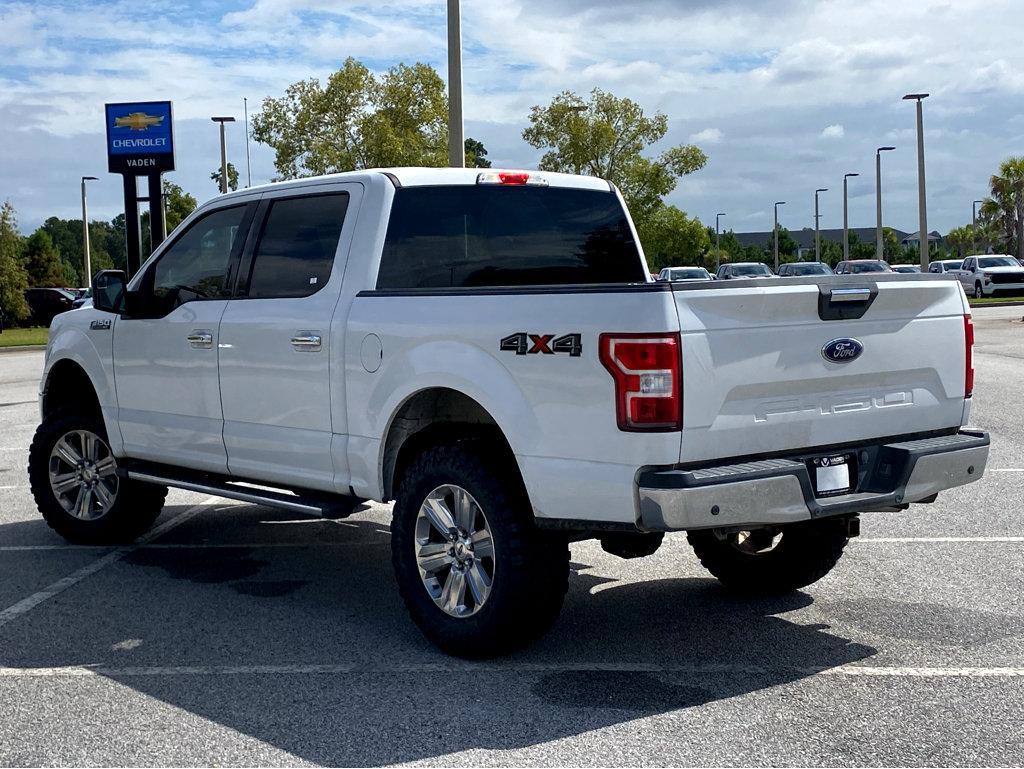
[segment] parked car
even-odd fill
[[[750,262],[746,263],[729,263],[720,265],[716,277],[718,280],[770,278],[775,276],[769,267],[763,263],[759,262]]]
[[[49,288],[37,287],[26,290],[24,295],[30,309],[30,316],[29,321],[32,325],[41,326],[50,326],[54,317],[59,314],[71,309],[75,297],[72,292],[62,288]]]
[[[920,266],[911,264],[900,264],[898,265],[892,265],[891,268],[893,272],[908,274],[917,273],[921,272]]]
[[[963,259],[947,259],[945,260],[939,260],[930,262],[928,272],[933,274],[938,273],[942,274],[954,271],[959,270],[963,263]]]
[[[781,264],[777,273],[778,277],[788,277],[822,275],[832,275],[833,271],[829,265],[821,262],[794,262]]]
[[[394,501],[390,552],[399,594],[424,635],[449,653],[477,657],[505,652],[540,636],[557,618],[569,583],[569,542],[596,537],[609,553],[629,558],[653,554],[668,531],[685,531],[702,564],[735,592],[788,593],[817,581],[836,565],[863,512],[898,510],[984,476],[989,436],[965,429],[973,387],[971,315],[959,285],[877,274],[871,289],[816,276],[800,282],[728,280],[691,285],[651,284],[621,194],[597,177],[518,171],[422,168],[359,171],[290,181],[219,195],[189,215],[128,282],[120,271],[101,272],[95,280],[94,306],[56,316],[40,384],[42,416],[28,459],[31,489],[45,521],[62,536],[77,543],[129,542],[155,523],[171,486],[307,514],[345,517],[367,499]],[[764,265],[728,265],[745,271],[767,274]]]
[[[835,274],[885,273],[893,271],[889,264],[883,260],[863,259],[865,260],[856,260],[842,261],[838,263],[835,269]]]
[[[961,266],[955,273],[967,292],[978,298],[991,296],[998,292],[1024,292],[1024,269],[1016,259],[1009,255],[978,255],[965,257]]]
[[[72,309],[77,309],[87,305],[91,305],[93,292],[91,287],[84,289],[80,289],[72,304]]]
[[[712,278],[709,272],[703,267],[697,267],[689,266],[687,267],[667,267],[662,269],[659,274],[657,279],[660,281],[679,282],[684,281],[710,281]]]

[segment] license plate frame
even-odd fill
[[[853,489],[854,478],[852,456],[844,454],[813,458],[811,462],[812,480],[815,496],[820,497],[828,497],[850,493]]]

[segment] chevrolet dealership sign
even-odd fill
[[[172,109],[171,101],[105,104],[108,170],[113,173],[144,175],[174,170],[174,151]]]

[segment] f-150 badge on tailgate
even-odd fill
[[[861,355],[864,349],[862,343],[855,339],[851,338],[838,338],[830,341],[823,346],[821,352],[822,356],[830,362],[845,363],[852,361]]]
[[[504,337],[500,342],[500,351],[514,351],[517,355],[566,353],[573,357],[579,357],[582,352],[581,334],[575,333],[562,335],[557,337],[553,334],[533,334],[520,332]]]

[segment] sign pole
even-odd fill
[[[126,271],[129,278],[137,273],[141,265],[141,235],[138,206],[138,195],[136,177],[131,174],[123,174],[125,211],[126,243]]]
[[[161,178],[159,173],[147,174],[148,184],[148,192],[150,216],[151,253],[155,251],[165,236],[164,215]]]

